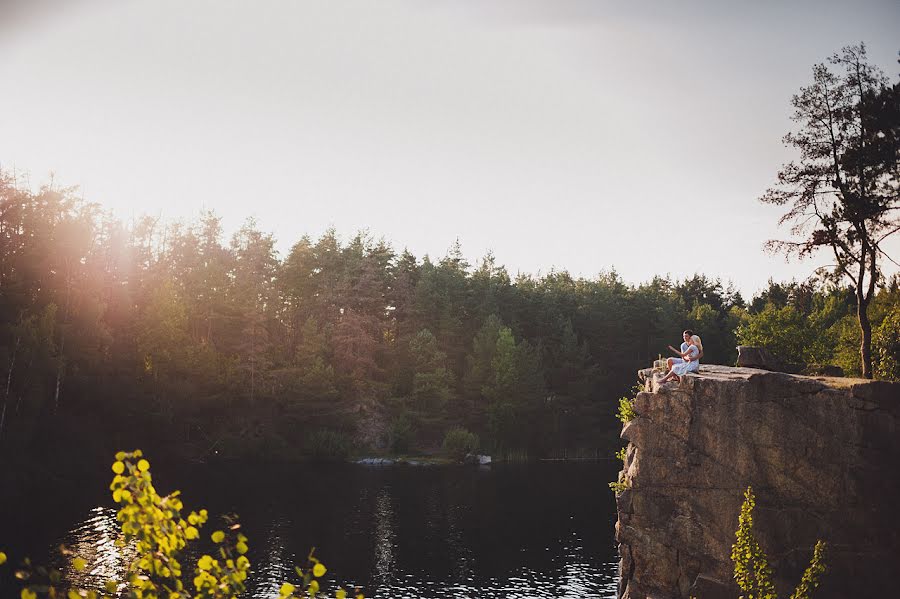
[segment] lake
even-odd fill
[[[546,462],[518,465],[468,466],[256,465],[222,464],[189,468],[154,466],[154,483],[161,493],[181,488],[186,511],[206,507],[212,516],[202,536],[218,528],[217,516],[227,512],[239,513],[245,534],[250,538],[250,597],[275,598],[282,581],[294,582],[293,565],[304,565],[310,547],[329,569],[322,588],[331,592],[337,584],[359,585],[367,597],[497,598],[506,597],[615,598],[618,561],[614,544],[615,502],[606,482],[615,479],[618,461],[602,462]],[[114,542],[118,531],[113,503],[102,483],[96,489],[83,487],[23,493],[15,507],[4,509],[1,545],[15,562],[24,550],[37,560],[67,567],[50,549],[64,542],[92,564],[85,573],[67,572],[71,579],[94,585],[122,573],[122,557]],[[10,595],[10,569],[7,564],[0,587],[3,596]]]

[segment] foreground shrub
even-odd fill
[[[741,599],[777,599],[772,577],[773,573],[765,553],[753,533],[753,510],[755,506],[755,497],[750,486],[746,491],[739,517],[739,526],[736,532],[736,541],[732,548],[732,560],[734,564],[734,578],[745,595],[741,595]],[[815,545],[812,560],[804,573],[798,586],[789,599],[809,599],[812,592],[819,584],[819,579],[826,569],[824,560],[826,544],[820,540]]]
[[[235,518],[224,518],[224,527],[211,533],[210,538],[217,548],[213,553],[200,556],[192,570],[183,570],[180,559],[187,546],[200,538],[200,529],[209,521],[207,510],[191,511],[185,518],[179,490],[161,497],[153,486],[149,460],[144,459],[140,449],[130,453],[119,452],[112,466],[114,477],[110,486],[113,499],[120,507],[116,518],[121,526],[121,535],[116,543],[118,547],[133,549],[133,555],[126,565],[126,575],[123,580],[107,580],[103,590],[72,588],[59,571],[33,565],[27,558],[14,575],[25,584],[20,594],[21,599],[35,599],[39,597],[77,599],[111,599],[116,596],[131,599],[231,599],[245,594],[250,565],[247,556],[248,542]],[[320,592],[319,580],[326,572],[325,566],[310,552],[306,569],[294,568],[299,577],[296,585],[287,582],[280,586],[279,599],[313,598]],[[76,571],[88,569],[88,561],[61,548],[70,557]],[[336,599],[345,599],[348,592],[339,588],[335,593]],[[0,567],[7,561],[7,554],[0,551]]]
[[[447,432],[444,438],[442,448],[446,456],[457,461],[462,461],[467,455],[476,452],[479,446],[479,437],[475,434],[462,427],[455,427]]]

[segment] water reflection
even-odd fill
[[[380,585],[387,585],[392,581],[395,562],[395,554],[393,512],[389,490],[383,487],[377,495],[375,511],[375,559],[374,578]]]
[[[458,506],[447,506],[446,513],[446,523],[447,527],[446,540],[449,552],[449,560],[453,567],[452,582],[457,583],[471,582],[472,576],[471,564],[472,560],[472,551],[465,542]]]
[[[282,582],[296,582],[293,565],[302,565],[311,546],[316,545],[316,555],[330,567],[323,589],[333,590],[338,583],[361,586],[368,597],[498,598],[502,597],[613,598],[616,592],[617,566],[612,537],[613,500],[604,483],[612,477],[601,465],[497,467],[487,472],[464,468],[335,468],[310,472],[307,467],[260,473],[258,481],[243,468],[240,476],[249,477],[243,494],[234,495],[234,469],[220,468],[199,476],[192,474],[173,481],[192,501],[187,509],[208,507],[211,513],[239,513],[251,546],[249,557],[253,566],[249,596],[258,599],[277,597]],[[76,523],[61,540],[93,567],[80,573],[64,563],[57,564],[73,583],[100,589],[108,578],[122,579],[131,550],[117,547],[118,527],[113,508],[95,507],[71,518]],[[297,481],[297,489],[313,477],[326,489],[342,489],[338,492],[265,495],[260,492],[272,480]],[[184,558],[185,570],[189,572],[197,554]],[[218,527],[211,520],[207,533]]]
[[[254,564],[254,571],[260,574],[259,578],[261,582],[256,590],[255,597],[278,597],[280,588],[282,583],[292,578],[294,566],[300,563],[298,556],[288,549],[288,543],[286,543],[286,536],[290,526],[286,519],[280,517],[272,520],[263,537],[265,559],[259,564]]]
[[[88,516],[67,534],[64,543],[70,551],[70,555],[58,557],[56,567],[63,572],[68,580],[79,587],[101,589],[107,580],[124,580],[127,563],[134,558],[135,552],[132,546],[118,547],[117,542],[119,535],[119,526],[114,509],[106,507],[95,507],[89,511]],[[80,557],[86,560],[90,568],[78,572],[71,562],[76,557]]]

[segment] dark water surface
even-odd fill
[[[606,482],[614,479],[618,462],[549,463],[489,467],[312,465],[266,467],[230,464],[183,469],[154,467],[154,482],[161,493],[181,488],[186,511],[206,507],[213,516],[202,537],[218,527],[215,517],[226,512],[238,513],[250,543],[250,597],[276,597],[281,582],[293,580],[293,564],[303,564],[311,546],[329,569],[323,588],[330,591],[338,584],[359,585],[368,597],[498,598],[503,597],[615,597],[617,559],[613,539],[615,506]],[[49,494],[29,491],[4,510],[0,541],[13,563],[26,551],[38,561],[68,568],[49,548],[66,543],[91,563],[90,574],[69,572],[84,585],[122,575],[123,556],[114,544],[118,531],[113,504],[102,484],[97,489],[71,488]],[[9,567],[3,567],[0,596],[13,596]]]

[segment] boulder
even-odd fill
[[[368,458],[363,458],[359,459],[355,462],[356,464],[374,466],[385,466],[392,465],[396,462],[394,460],[387,458],[381,458],[372,457]]]
[[[772,371],[783,371],[783,365],[770,351],[763,347],[747,346],[737,346],[738,357],[736,365],[739,367],[754,368]]]
[[[802,374],[809,376],[842,377],[846,375],[841,367],[833,365],[812,364],[814,365],[809,365],[804,368]]]

